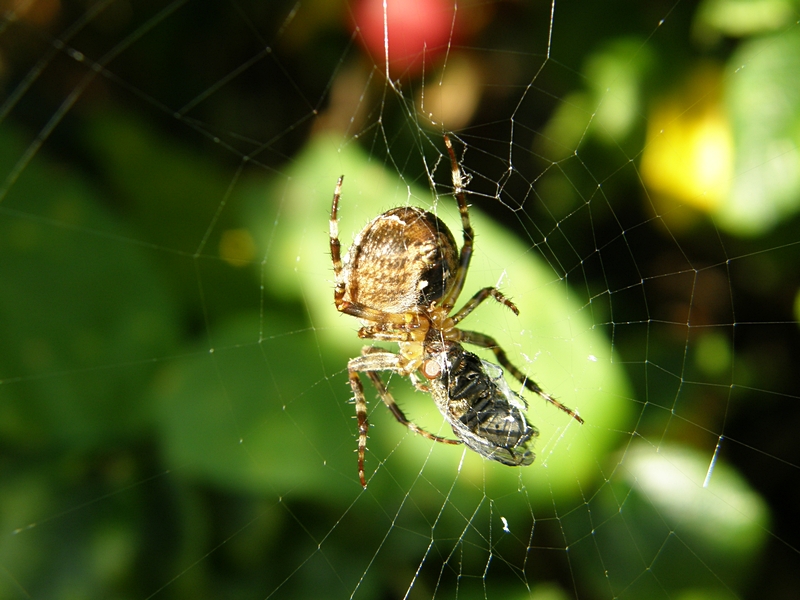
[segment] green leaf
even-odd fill
[[[142,396],[153,370],[152,358],[171,348],[177,336],[175,310],[149,256],[133,235],[104,206],[100,196],[82,179],[52,162],[40,151],[14,184],[0,208],[0,362],[0,435],[24,448],[63,444],[76,448],[92,447],[113,441],[138,429],[150,417]],[[0,172],[6,172],[23,150],[22,144],[6,129],[0,140]]]
[[[800,81],[797,76],[800,71],[800,31],[793,28],[787,32],[746,41],[728,62],[738,70],[728,79],[727,104],[733,129],[736,153],[735,174],[728,199],[720,208],[717,216],[723,226],[738,233],[755,235],[763,232],[800,209]]]
[[[736,37],[741,37],[774,31],[788,26],[796,19],[797,4],[795,0],[705,0],[698,8],[694,24],[696,37],[711,40],[721,35]]]
[[[623,590],[632,597],[681,596],[711,599],[736,595],[746,583],[769,530],[769,513],[766,503],[734,468],[723,461],[683,445],[661,444],[657,447],[639,441],[629,447],[607,486],[603,487],[593,499],[586,515],[569,515],[563,522],[574,565],[580,568],[593,563],[587,559],[600,552],[604,559],[605,572],[587,568],[583,575],[596,587],[604,586],[619,594]],[[586,537],[587,523],[593,534]],[[585,521],[591,515],[592,523]]]
[[[211,483],[221,488],[252,493],[285,493],[289,489],[310,494],[330,493],[348,481],[326,467],[326,460],[344,452],[354,470],[353,439],[351,407],[346,404],[346,392],[338,405],[323,395],[330,390],[320,363],[314,335],[298,316],[267,310],[266,314],[244,313],[213,326],[209,334],[215,345],[210,352],[194,345],[162,372],[156,394],[159,419],[167,462],[182,475]],[[258,339],[263,326],[263,337]]]

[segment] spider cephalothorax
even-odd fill
[[[334,192],[330,220],[330,247],[336,281],[334,300],[337,310],[362,320],[359,338],[398,342],[398,354],[367,346],[348,363],[349,380],[354,395],[358,422],[358,468],[360,482],[365,488],[364,459],[368,429],[366,402],[359,372],[365,372],[396,419],[413,431],[435,441],[452,444],[463,443],[483,456],[508,465],[529,465],[535,458],[526,446],[538,433],[524,418],[525,401],[508,387],[501,368],[462,349],[463,342],[492,350],[500,364],[529,389],[582,423],[580,416],[550,396],[514,366],[493,337],[456,326],[489,296],[518,314],[517,307],[492,286],[481,289],[461,309],[452,312],[464,286],[472,254],[474,233],[470,224],[461,171],[447,135],[444,139],[451,162],[452,179],[462,223],[463,243],[460,253],[452,233],[436,215],[415,207],[397,207],[376,217],[358,234],[343,261],[338,236],[338,212],[343,180],[340,176]],[[439,409],[459,439],[455,441],[428,433],[406,418],[377,373],[388,370],[410,378],[417,389],[431,393]]]

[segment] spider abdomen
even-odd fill
[[[415,207],[399,207],[383,213],[368,223],[355,239],[344,261],[342,278],[346,283],[344,300],[356,303],[388,313],[400,313],[411,312],[442,299],[448,288],[448,284],[458,268],[458,250],[452,234],[443,222],[431,213]]]

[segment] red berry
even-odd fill
[[[394,77],[404,74],[415,75],[443,55],[449,44],[453,41],[455,6],[452,0],[356,0],[353,13],[355,25],[359,31],[363,43],[377,64],[385,66],[387,58],[387,46],[390,75]]]

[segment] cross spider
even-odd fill
[[[463,177],[449,138],[443,137],[451,163],[454,192],[461,218],[463,242],[460,254],[452,233],[436,215],[415,207],[396,207],[376,217],[356,236],[343,262],[338,234],[338,208],[344,176],[339,178],[334,192],[330,217],[330,249],[335,276],[334,302],[337,310],[362,320],[359,338],[398,342],[398,354],[365,345],[360,356],[348,361],[349,382],[353,392],[358,426],[358,472],[361,485],[366,488],[364,461],[368,429],[367,406],[359,373],[365,373],[394,417],[410,430],[436,442],[451,444],[464,443],[479,454],[507,465],[530,465],[536,456],[526,446],[539,432],[527,422],[523,412],[528,405],[507,385],[501,368],[463,349],[462,343],[490,349],[504,368],[531,391],[583,423],[582,417],[550,396],[512,364],[498,343],[486,334],[460,329],[456,326],[489,297],[519,314],[517,307],[492,286],[481,289],[460,309],[451,313],[463,289],[473,251],[474,236],[465,195]],[[429,393],[459,439],[453,440],[431,434],[407,419],[380,378],[379,371],[390,371],[409,377],[416,389]]]

